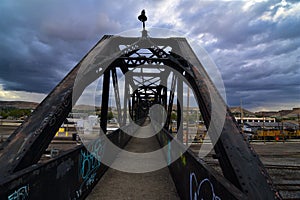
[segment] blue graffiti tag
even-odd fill
[[[191,173],[190,176],[190,200],[206,199],[205,197],[209,195],[210,196],[212,200],[221,200],[221,198],[216,195],[214,189],[213,185],[208,178],[203,179],[198,185],[198,182],[195,173]],[[209,194],[204,194],[203,190],[202,192],[204,186],[208,187],[209,190],[210,188],[211,193]],[[193,190],[196,189],[195,191]]]
[[[12,194],[8,196],[8,200],[23,200],[28,199],[29,193],[29,185],[25,185],[27,186],[24,186],[14,191],[14,193],[12,193]]]
[[[104,144],[100,137],[99,139],[90,142],[86,147],[88,151],[88,152],[81,150],[80,163],[79,161],[80,167],[78,168],[82,170],[80,170],[80,175],[83,180],[85,180],[89,178],[100,166],[101,165],[101,161],[104,151]]]
[[[103,142],[106,140],[102,140],[100,136],[98,139],[92,141],[87,144],[86,145],[87,150],[99,161],[103,160],[102,159],[102,155],[103,157],[105,143]]]
[[[81,150],[80,165],[80,177],[84,180],[88,179],[92,173],[94,173],[100,166],[101,162],[94,157],[91,153]]]
[[[97,171],[99,168],[101,164],[101,160],[104,152],[104,142],[100,139],[102,138],[97,138],[99,139],[90,142],[86,147],[88,151],[83,150],[82,149],[80,153],[79,164],[79,177],[83,180],[80,186],[79,190],[76,191],[76,197],[80,197],[82,193],[82,189],[85,187],[90,187],[96,180]]]

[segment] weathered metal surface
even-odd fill
[[[177,85],[177,139],[181,142],[183,142],[183,106],[180,106],[180,102],[183,102],[183,80],[182,82],[179,78],[178,80]]]
[[[172,78],[171,87],[169,94],[169,101],[167,113],[167,118],[165,124],[165,128],[169,129],[169,127],[171,119],[171,115],[173,108],[173,103],[175,91],[176,81],[177,83],[177,77],[173,74]]]
[[[117,115],[118,122],[122,122],[124,120],[122,120],[121,103],[120,95],[119,90],[118,78],[117,75],[116,68],[113,68],[112,71],[113,86],[114,88],[115,100],[117,109],[118,117]]]
[[[72,92],[75,79],[83,61],[95,47],[111,36],[104,36],[99,42],[82,60],[55,88],[39,105],[35,110],[13,134],[8,139],[3,145],[0,154],[0,175],[5,176],[25,168],[37,162],[48,146],[56,132],[63,122],[72,108]]]
[[[281,198],[277,190],[274,186],[271,179],[260,160],[258,156],[240,131],[235,121],[228,108],[227,107],[225,122],[220,137],[216,143],[215,148],[224,176],[239,188],[252,199],[281,199]],[[210,96],[214,97],[212,100],[218,105],[226,104],[225,103],[205,71],[203,67],[197,68],[197,69],[193,66],[201,66],[201,64],[186,41],[179,39],[179,42],[183,51],[181,55],[188,57],[189,65],[197,85],[194,91],[198,97],[198,103],[201,107],[200,108],[203,117],[206,118],[206,125],[208,128],[207,121],[212,114]],[[209,90],[209,94],[203,90],[202,84],[205,84]],[[199,102],[199,98],[205,101],[203,103]]]
[[[108,69],[105,73],[104,71],[103,84],[103,90],[101,106],[101,111],[100,126],[103,132],[106,133],[107,129],[107,125],[108,107],[109,101],[110,83],[110,72]]]
[[[244,199],[248,199],[248,197],[231,183],[215,171],[210,167],[202,160],[197,157],[189,150],[185,151],[185,148],[182,143],[173,141],[171,147],[165,152],[165,156],[167,160],[172,160],[172,157],[176,157],[180,156],[177,160],[169,165],[169,169],[177,189],[179,195],[181,199],[189,200],[200,199],[238,199],[236,200]],[[175,139],[165,130],[163,130],[157,134],[157,138],[159,142],[162,147],[170,144],[170,142]]]
[[[150,63],[165,64],[182,73],[183,71],[188,72],[184,75],[193,89],[196,96],[199,107],[207,127],[217,131],[217,127],[210,127],[211,118],[213,113],[212,102],[213,100],[216,105],[224,106],[225,110],[225,115],[223,116],[216,111],[214,120],[225,118],[224,126],[220,138],[216,136],[210,136],[213,138],[215,145],[215,151],[217,152],[221,167],[226,178],[231,181],[234,185],[240,189],[251,198],[262,199],[268,199],[281,198],[277,190],[273,185],[271,180],[255,152],[251,148],[249,144],[244,138],[243,134],[239,130],[225,103],[202,66],[193,52],[185,39],[180,38],[170,39],[169,45],[174,49],[178,49],[178,53],[184,57],[179,56],[178,54],[172,53],[166,57],[165,54],[157,58],[153,58],[149,59],[141,57],[137,58],[130,58],[132,66],[137,65]],[[215,134],[213,130],[212,134]]]
[[[35,112],[20,126],[8,140],[2,148],[0,160],[0,172],[3,176],[7,176],[36,163],[50,142],[55,133],[66,117],[75,102],[70,103],[72,98],[77,100],[85,87],[95,80],[100,76],[100,67],[107,67],[105,70],[108,74],[111,68],[119,67],[124,73],[135,67],[142,65],[151,67],[157,65],[161,66],[166,65],[183,75],[192,88],[196,97],[199,107],[207,127],[217,131],[217,127],[209,127],[211,120],[218,120],[223,117],[218,111],[214,111],[212,107],[213,103],[222,106],[226,106],[223,100],[191,48],[184,38],[130,38],[105,36],[47,97],[37,108]],[[227,179],[251,199],[272,199],[280,197],[265,169],[258,157],[240,132],[228,109],[226,111],[224,127],[220,124],[223,128],[222,133],[219,139],[215,139],[215,150],[217,153],[223,173]],[[156,56],[148,57],[143,56],[137,57],[129,57],[140,49],[148,49]],[[163,107],[167,108],[167,90],[163,86],[160,97]],[[129,99],[129,90],[127,88],[124,100],[124,110],[126,110]],[[172,52],[168,53],[163,50],[167,46],[172,48]],[[127,45],[126,49],[120,50],[119,45]],[[211,131],[211,138],[215,138],[216,131]],[[221,181],[221,179],[214,178],[215,182]],[[135,84],[129,80],[127,84]],[[191,175],[193,179],[199,175]],[[165,46],[161,49],[157,46]],[[135,109],[131,107],[131,113]],[[211,172],[215,178],[217,175]],[[125,112],[123,118],[125,123]],[[216,118],[212,119],[214,113]],[[136,97],[139,99],[139,92]],[[76,90],[72,90],[75,86]],[[192,168],[194,165],[188,166]]]
[[[10,200],[19,199],[47,199],[51,200],[56,199],[62,200],[69,199],[73,200],[78,199],[84,199],[89,194],[91,190],[97,183],[108,168],[101,161],[105,151],[105,142],[98,138],[96,141],[92,142],[88,148],[94,148],[93,145],[97,148],[95,152],[90,153],[83,145],[77,147],[64,153],[56,158],[44,163],[40,163],[29,167],[6,177],[0,179],[0,199],[6,199]],[[108,137],[113,143],[122,148],[126,145],[130,138],[131,137],[117,129],[114,133],[109,134]],[[93,155],[97,152],[97,158]],[[112,158],[116,155],[110,155]]]

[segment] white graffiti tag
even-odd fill
[[[216,200],[220,200],[222,199],[215,194],[213,185],[208,178],[203,179],[199,184],[198,182],[195,173],[191,173],[190,176],[190,200],[202,200],[207,199]]]

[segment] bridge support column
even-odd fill
[[[125,78],[124,95],[124,102],[123,107],[124,105],[123,114],[123,122],[122,126],[126,125],[127,117],[127,108],[129,105],[129,115],[130,117],[128,118],[133,118],[133,109],[134,109],[133,107],[134,103],[133,105],[133,101],[132,99],[131,106],[128,102],[130,98],[130,93],[128,80]]]
[[[116,104],[118,115],[117,120],[118,118],[118,123],[121,123],[122,121],[121,106],[120,97],[119,90],[118,79],[117,75],[116,68],[113,68],[112,71],[113,86],[114,88],[115,98]]]
[[[107,130],[107,124],[108,106],[109,101],[110,79],[110,70],[104,72],[103,84],[102,91],[102,96],[101,109],[101,113],[100,126],[103,132],[106,134]]]
[[[178,77],[177,84],[177,139],[181,142],[183,142],[183,118],[182,114],[183,104],[183,81],[179,78]]]

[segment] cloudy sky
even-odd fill
[[[198,41],[211,57],[219,69],[225,84],[228,105],[233,106],[239,105],[241,98],[245,107],[253,111],[262,109],[267,110],[274,110],[300,107],[300,4],[297,0],[275,1],[256,1],[238,0],[232,1],[156,0],[151,1],[123,0],[106,1],[102,0],[36,0],[0,0],[0,100],[20,100],[41,101],[87,52],[104,34],[116,34],[129,29],[142,27],[137,17],[141,10],[145,8],[148,18],[147,27],[155,27],[166,28],[178,31]]]

